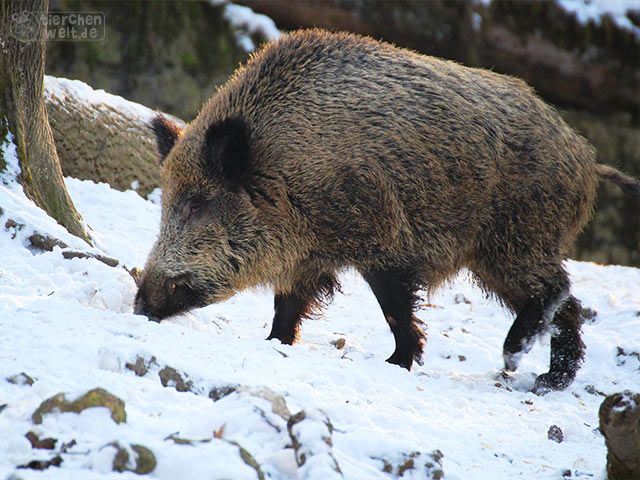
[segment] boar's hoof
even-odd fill
[[[536,379],[532,391],[537,395],[543,395],[552,391],[564,390],[566,388],[572,383],[574,376],[560,372],[549,372],[539,375]]]
[[[505,350],[503,356],[505,367],[505,371],[512,372],[516,371],[523,356],[523,352],[512,353]]]
[[[414,359],[413,356],[405,352],[394,351],[394,352],[386,361],[389,363],[397,365],[410,371],[412,364]]]
[[[266,339],[268,341],[273,339],[277,339],[278,340],[283,344],[289,345],[293,345],[296,341],[297,340],[297,336],[296,335],[292,335],[278,334],[272,332]]]

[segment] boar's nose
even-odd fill
[[[149,311],[147,309],[147,304],[144,295],[141,294],[141,290],[139,289],[135,299],[134,308],[133,314],[146,316],[150,321],[160,322],[161,319],[155,316]]]
[[[162,320],[156,316],[152,313],[153,308],[150,301],[150,288],[149,281],[147,281],[143,278],[139,285],[139,287],[135,298],[134,305],[134,314],[146,316],[150,320],[158,322]]]
[[[167,317],[185,310],[191,306],[189,302],[185,301],[191,291],[187,284],[190,276],[184,274],[177,276],[169,277],[156,271],[151,271],[144,275],[135,298],[134,309],[134,314],[147,316],[149,320],[158,322]]]

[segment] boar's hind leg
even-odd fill
[[[549,372],[538,376],[533,387],[534,392],[540,394],[552,390],[560,390],[566,388],[574,379],[583,359],[585,346],[581,339],[580,334],[582,319],[580,304],[576,297],[571,296],[557,309],[553,321],[553,327],[551,339],[551,345],[550,368]]]
[[[275,312],[271,332],[267,339],[279,339],[282,343],[291,345],[297,340],[302,320],[312,315],[314,310],[320,306],[324,301],[332,296],[337,284],[337,280],[333,274],[316,274],[309,272],[305,275],[305,282],[299,284],[293,292],[286,294],[275,294],[274,305]]]
[[[563,304],[568,297],[568,281],[557,285],[548,285],[538,290],[531,291],[523,305],[516,310],[517,315],[506,337],[503,348],[503,356],[506,370],[513,371],[517,369],[522,356],[530,351],[537,337],[545,333],[549,327],[559,306]]]
[[[584,346],[580,337],[580,326],[581,322],[579,302],[569,294],[570,284],[568,277],[562,266],[550,265],[540,266],[533,272],[531,268],[522,270],[523,274],[518,278],[497,271],[503,263],[493,262],[491,270],[474,268],[474,272],[488,290],[495,292],[517,315],[504,343],[503,354],[506,370],[515,370],[523,354],[527,353],[532,347],[536,338],[552,327],[550,371],[536,378],[534,391],[539,392],[566,388],[574,378],[583,358]]]
[[[387,360],[388,362],[405,368],[410,369],[414,360],[420,364],[426,336],[420,327],[421,322],[412,314],[418,299],[416,293],[418,286],[413,273],[400,270],[397,271],[388,271],[366,272],[362,275],[370,286],[383,312],[395,338],[396,347],[394,352]]]

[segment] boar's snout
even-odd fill
[[[190,286],[190,274],[171,276],[156,270],[152,270],[143,273],[136,296],[134,306],[134,313],[146,316],[151,320],[158,322],[165,318],[185,311],[203,305],[203,295]]]

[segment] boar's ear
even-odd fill
[[[221,174],[227,185],[236,190],[242,183],[249,171],[249,133],[247,125],[243,119],[235,117],[226,119],[209,126],[205,139],[205,150],[206,160],[211,168],[212,173]]]
[[[151,127],[156,136],[157,145],[160,156],[161,162],[162,163],[173,147],[175,143],[181,135],[182,131],[176,124],[162,115],[157,115],[151,122]]]

